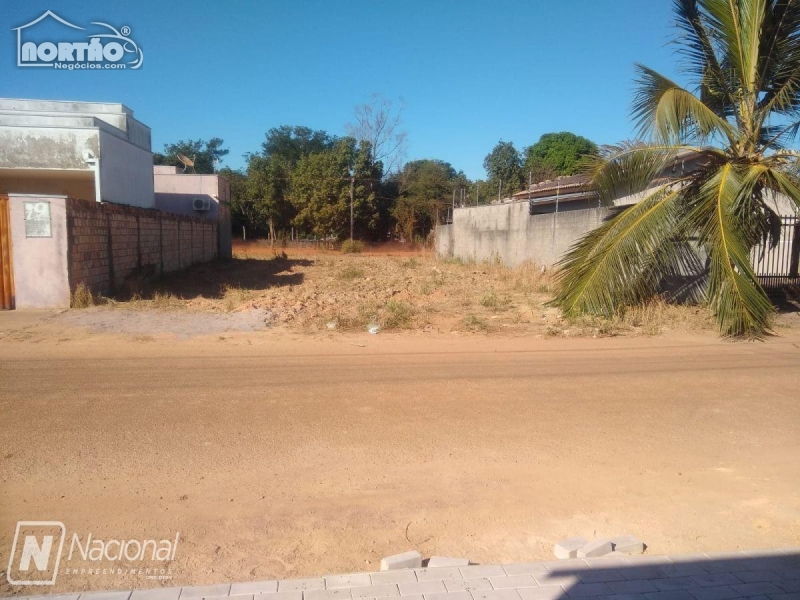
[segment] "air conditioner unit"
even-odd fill
[[[193,200],[193,211],[205,212],[209,211],[211,207],[211,202],[210,198],[204,197],[194,197]]]

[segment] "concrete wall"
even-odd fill
[[[67,169],[92,170],[83,157],[84,151],[89,151],[96,157],[100,153],[100,133],[98,129],[67,129],[61,128],[4,126],[0,125],[0,169]]]
[[[9,195],[12,244],[12,264],[15,288],[15,305],[17,309],[34,308],[55,308],[68,307],[70,303],[67,254],[68,238],[66,214],[66,199],[62,197],[31,195]],[[25,201],[46,202],[50,204],[51,228],[52,237],[26,237],[24,214],[24,205]]]
[[[152,153],[104,131],[100,131],[100,187],[103,201],[145,208],[155,208],[152,162]]]
[[[545,266],[552,266],[584,234],[600,225],[609,214],[609,209],[603,207],[529,216],[529,207],[527,202],[510,203],[457,209],[454,211],[453,224],[436,227],[436,249],[439,256],[481,261],[498,259],[512,267],[528,261]]]

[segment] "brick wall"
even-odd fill
[[[67,223],[69,279],[72,290],[80,283],[99,293],[109,293],[120,287],[126,279],[133,275],[156,275],[185,268],[197,262],[205,262],[215,259],[218,255],[216,222],[153,210],[115,204],[73,199],[68,199],[66,205]]]

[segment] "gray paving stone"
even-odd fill
[[[490,577],[489,580],[494,589],[524,588],[525,587],[535,587],[539,585],[531,574],[523,574],[504,577]]]
[[[570,586],[579,583],[578,576],[570,572],[561,573],[555,572],[554,573],[540,574],[533,574],[533,577],[540,586],[551,585],[560,585],[564,587]]]
[[[673,564],[665,564],[658,567],[667,577],[681,577],[701,575],[707,574],[707,571],[698,564],[694,563],[677,563]]]
[[[470,592],[474,600],[521,600],[521,597],[517,590],[511,589],[502,589],[498,590],[478,590]]]
[[[47,595],[32,596],[24,597],[14,597],[15,599],[27,598],[27,600],[78,600],[81,594],[79,592],[74,594]],[[174,588],[179,591],[180,591],[180,588]],[[141,590],[144,591],[151,591],[149,590]]]
[[[672,564],[672,561],[670,557],[666,555],[633,555],[628,557],[628,559],[631,565],[647,565],[654,566]]]
[[[672,578],[656,579],[651,582],[661,591],[682,590],[688,589],[697,585],[693,579],[689,577],[670,577]]]
[[[731,586],[732,588],[743,596],[770,595],[783,593],[783,591],[774,584],[769,582],[759,582],[755,583],[745,583]]]
[[[577,557],[582,558],[603,556],[611,553],[614,549],[610,540],[606,539],[599,539],[589,542],[577,551]]]
[[[655,592],[659,590],[648,580],[627,580],[623,581],[608,582],[608,585],[615,594],[641,594],[649,592]]]
[[[464,558],[437,556],[433,556],[429,558],[427,566],[428,568],[441,567],[460,567],[469,565],[469,559]]]
[[[699,587],[719,586],[744,583],[731,573],[713,573],[711,574],[697,575],[692,577],[692,579]]]
[[[615,595],[597,597],[600,599],[605,600],[646,600],[645,595],[643,594],[613,594]]]
[[[466,578],[465,579],[451,580],[445,580],[444,583],[448,592],[465,591],[480,590],[493,589],[491,584],[487,578]]]
[[[507,575],[534,574],[542,574],[550,572],[544,562],[534,562],[532,563],[519,563],[504,565],[502,567],[504,571]]]
[[[358,600],[374,598],[379,598],[395,596],[399,596],[399,589],[397,584],[391,583],[393,584],[371,585],[351,588],[351,592],[353,600]]]
[[[437,567],[435,568],[431,568],[415,569],[418,581],[426,581],[452,579],[458,579],[462,577],[458,567]]]
[[[385,571],[369,574],[373,585],[395,583],[393,584],[416,582],[417,580],[416,573],[412,570],[399,569],[395,570]]]
[[[352,596],[349,588],[340,588],[336,589],[319,589],[303,590],[303,600],[351,600]]]
[[[443,592],[447,591],[442,580],[431,580],[429,581],[425,581],[402,583],[398,583],[401,596],[420,594],[427,594]]]
[[[296,590],[298,591],[287,591],[274,593],[270,593],[258,594],[254,596],[254,600],[302,600],[302,591]]]
[[[229,593],[231,585],[229,582],[224,584],[202,586],[198,586],[182,587],[180,595],[180,599],[189,598],[199,598],[217,596],[225,596]]]
[[[131,595],[132,591],[103,591],[101,592],[94,592],[84,593],[80,595],[80,598],[86,600],[127,600]]]
[[[499,577],[505,576],[507,573],[501,565],[471,565],[470,566],[460,567],[459,570],[464,578],[470,578]],[[518,575],[523,573],[514,573]]]
[[[349,574],[329,576],[324,577],[325,583],[325,587],[328,589],[344,588],[368,586],[371,585],[370,573],[360,573],[358,574]]]
[[[565,596],[565,592],[561,586],[551,585],[546,586],[541,586],[533,588],[522,588],[517,590],[523,600],[562,600]]]
[[[251,594],[247,595],[242,595],[230,596],[226,595],[222,596],[214,596],[204,597],[204,600],[253,600],[254,596]]]
[[[582,559],[591,569],[599,569],[621,567],[625,567],[631,565],[626,555],[613,552],[611,554],[601,557],[591,557]]]
[[[782,578],[779,574],[773,571],[765,570],[756,570],[752,571],[734,572],[732,574],[744,583],[770,582],[782,580]]]
[[[800,600],[800,593],[783,593],[785,594],[770,595],[768,600]]]
[[[323,578],[308,578],[304,579],[280,580],[278,584],[278,592],[289,591],[300,591],[324,589],[325,583]]]
[[[673,563],[677,564],[682,563],[696,563],[704,561],[708,559],[707,555],[700,553],[693,553],[695,554],[668,555],[669,560]]]
[[[606,583],[593,583],[587,584],[579,583],[565,588],[567,595],[572,598],[577,598],[591,596],[597,596],[610,595],[613,593]]]
[[[586,569],[588,566],[584,558],[577,558],[573,559],[569,559],[549,561],[544,561],[544,565],[549,572],[560,571],[564,571],[578,569]]]
[[[621,573],[621,572],[615,569],[584,569],[586,570],[577,571],[576,574],[582,583],[603,583],[615,581],[624,581],[625,579]]]
[[[176,600],[180,597],[181,587],[171,587],[169,588],[157,588],[142,590],[134,590],[131,595],[130,600]],[[56,600],[54,597],[50,600]]]
[[[800,592],[800,579],[796,579],[794,580],[787,580],[775,582],[776,585],[785,592]]]
[[[415,550],[385,557],[381,560],[380,569],[382,571],[406,568],[417,568],[421,567],[422,559],[421,554]]]
[[[424,600],[472,600],[472,597],[469,592],[465,591],[457,591],[459,592],[445,593],[440,593],[424,594]]]
[[[578,551],[588,543],[587,539],[583,537],[570,537],[559,541],[554,544],[554,554],[557,558],[562,559],[576,558]]]
[[[693,596],[686,590],[670,590],[668,591],[662,591],[644,594],[647,600],[695,600]]]
[[[643,541],[631,535],[614,536],[611,540],[614,547],[614,551],[626,554],[637,555],[643,554],[645,549],[645,545]]]
[[[733,600],[741,597],[737,592],[730,587],[723,585],[724,586],[702,587],[689,588],[687,591],[697,600]]]
[[[232,584],[229,592],[231,596],[243,594],[252,594],[275,593],[278,589],[278,584],[277,580],[266,580],[268,581],[247,582]]]

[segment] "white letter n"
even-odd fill
[[[52,546],[53,539],[53,535],[43,536],[43,542],[41,548],[38,544],[35,536],[26,536],[20,562],[20,570],[29,571],[31,557],[39,571],[46,571]]]

